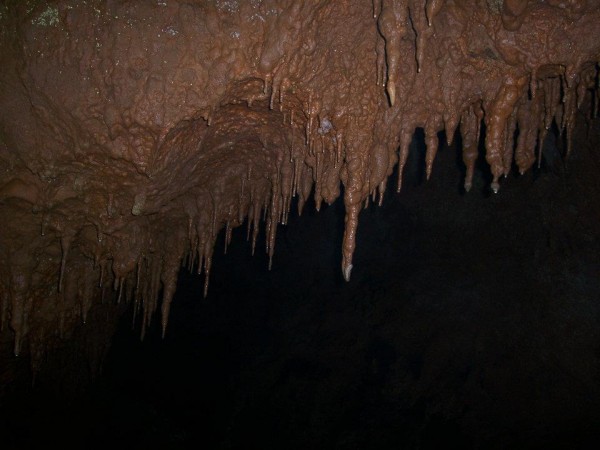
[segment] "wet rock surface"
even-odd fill
[[[94,446],[122,440],[150,445],[207,441],[222,447],[244,447],[248,442],[303,447],[435,446],[440,435],[466,446],[541,445],[592,440],[598,409],[598,168],[600,1],[434,0],[328,1],[265,0],[197,2],[18,1],[0,2],[0,398],[4,398],[2,430],[10,446],[37,445],[45,438]],[[89,377],[98,376],[118,320],[123,320],[104,375],[87,397],[81,393]],[[204,275],[200,280],[179,272],[182,266]],[[246,234],[251,251],[240,244]]]
[[[254,445],[269,448],[592,448],[599,436],[600,387],[600,267],[598,263],[598,186],[589,168],[598,164],[597,131],[592,130],[589,141],[581,139],[566,166],[558,156],[564,145],[550,146],[540,169],[521,177],[514,176],[498,196],[490,195],[487,185],[491,175],[484,164],[476,168],[472,193],[462,192],[457,148],[441,148],[439,175],[425,184],[422,173],[426,153],[419,133],[411,148],[403,195],[387,194],[381,207],[370,207],[362,214],[354,278],[347,284],[334,265],[341,246],[342,206],[339,201],[317,213],[310,207],[301,218],[294,214],[280,231],[273,269],[265,271],[268,255],[259,251],[254,257],[241,229],[234,232],[227,254],[223,256],[224,232],[217,241],[211,296],[202,300],[203,278],[182,271],[171,313],[172,327],[163,341],[159,324],[152,325],[143,343],[131,329],[131,313],[124,316],[101,377],[85,395],[59,404],[46,392],[11,397],[17,403],[3,410],[3,432],[11,449],[54,442],[88,448],[105,448],[116,443],[154,448],[247,448]]]
[[[42,355],[81,322],[85,323],[92,307],[108,297],[134,304],[143,334],[156,310],[165,333],[180,266],[188,264],[209,274],[212,267],[213,246],[219,231],[225,227],[227,236],[250,217],[250,234],[255,242],[263,222],[266,251],[273,257],[278,226],[287,222],[293,197],[299,209],[312,198],[317,209],[343,197],[345,218],[340,263],[345,280],[351,279],[359,216],[369,197],[381,198],[396,165],[398,190],[414,130],[423,129],[426,148],[424,172],[431,177],[443,130],[447,141],[461,137],[465,190],[471,190],[482,127],[486,128],[484,157],[491,170],[490,189],[498,192],[501,178],[515,170],[525,174],[542,155],[542,144],[553,127],[565,134],[569,153],[578,107],[593,117],[598,111],[599,0],[565,2],[464,0],[306,1],[113,2],[64,0],[57,1],[3,2],[0,8],[0,208],[0,306],[2,330],[13,337],[12,353],[32,355],[33,370],[39,369]]]

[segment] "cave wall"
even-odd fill
[[[388,178],[398,166],[398,192],[414,130],[423,129],[426,143],[426,177],[432,174],[440,137],[450,141],[460,133],[466,174],[463,189],[470,190],[479,144],[482,139],[492,175],[490,190],[499,192],[501,178],[513,170],[524,173],[541,158],[546,133],[556,128],[570,143],[579,107],[590,121],[598,113],[598,63],[600,56],[600,0],[547,1],[444,0],[306,1],[271,0],[182,2],[167,0],[155,2],[4,1],[0,7],[0,192],[0,322],[18,356],[26,343],[35,366],[45,349],[66,338],[76,324],[88,321],[89,311],[105,302],[132,303],[144,331],[159,308],[164,333],[180,267],[185,265],[205,274],[204,296],[208,288],[214,241],[224,227],[229,241],[232,229],[246,223],[249,238],[255,243],[264,220],[267,254],[273,259],[278,225],[287,221],[292,198],[297,195],[299,212],[311,196],[318,207],[343,197],[345,220],[341,265],[344,278],[350,279],[360,211],[372,200],[381,202]]]

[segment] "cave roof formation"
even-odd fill
[[[540,159],[545,135],[555,126],[569,141],[579,107],[586,106],[588,118],[597,113],[600,48],[600,0],[302,0],[4,1],[0,4],[0,306],[2,327],[12,329],[16,355],[29,342],[32,355],[75,323],[85,322],[92,305],[106,295],[132,302],[145,330],[157,308],[165,329],[180,267],[185,264],[206,274],[205,295],[216,236],[225,227],[228,242],[232,229],[246,222],[253,249],[263,221],[268,256],[274,253],[277,227],[287,221],[294,195],[300,210],[312,196],[317,208],[342,196],[346,213],[341,266],[344,277],[350,279],[359,214],[370,198],[381,203],[388,179],[397,166],[399,191],[414,129],[423,128],[426,142],[426,176],[435,175],[434,162],[440,135],[450,141],[460,133],[466,174],[464,188],[470,190],[480,139],[493,177],[490,188],[496,192],[514,165],[522,174]]]

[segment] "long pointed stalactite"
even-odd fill
[[[299,1],[295,0],[120,2],[62,0],[33,2],[5,1],[0,7],[0,305],[2,330],[13,330],[15,355],[27,344],[31,355],[40,354],[45,344],[86,318],[93,305],[109,299],[132,304],[144,334],[159,306],[164,335],[180,266],[205,273],[206,296],[216,236],[225,228],[227,245],[233,228],[246,224],[253,251],[262,225],[271,266],[279,224],[286,224],[294,196],[301,210],[312,196],[317,208],[342,196],[346,212],[341,261],[343,276],[350,280],[360,212],[371,199],[382,202],[388,178],[397,167],[399,192],[413,131],[423,128],[426,142],[426,177],[435,176],[435,157],[443,134],[450,144],[460,132],[466,173],[464,189],[470,191],[481,138],[493,178],[490,188],[496,193],[514,165],[523,174],[542,158],[544,137],[555,128],[570,142],[578,109],[595,118],[599,108],[600,1],[448,0]]]

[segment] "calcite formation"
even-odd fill
[[[426,142],[426,175],[431,176],[441,136],[450,142],[460,133],[466,170],[465,191],[470,189],[481,140],[493,178],[490,188],[497,193],[501,178],[515,168],[523,173],[542,157],[544,136],[556,128],[570,141],[578,109],[585,105],[588,118],[599,110],[598,65],[600,58],[600,0],[308,0],[6,1],[0,5],[0,323],[14,333],[14,354],[27,342],[34,356],[52,339],[87,318],[91,307],[103,298],[131,302],[145,330],[158,307],[164,331],[180,268],[183,264],[205,273],[206,295],[215,238],[224,227],[228,243],[233,229],[245,223],[254,247],[263,220],[269,257],[273,256],[278,225],[286,223],[294,195],[301,210],[311,196],[317,208],[342,196],[346,213],[341,265],[344,278],[350,279],[359,213],[371,198],[381,203],[389,176],[398,168],[399,191],[414,129],[423,128]]]

